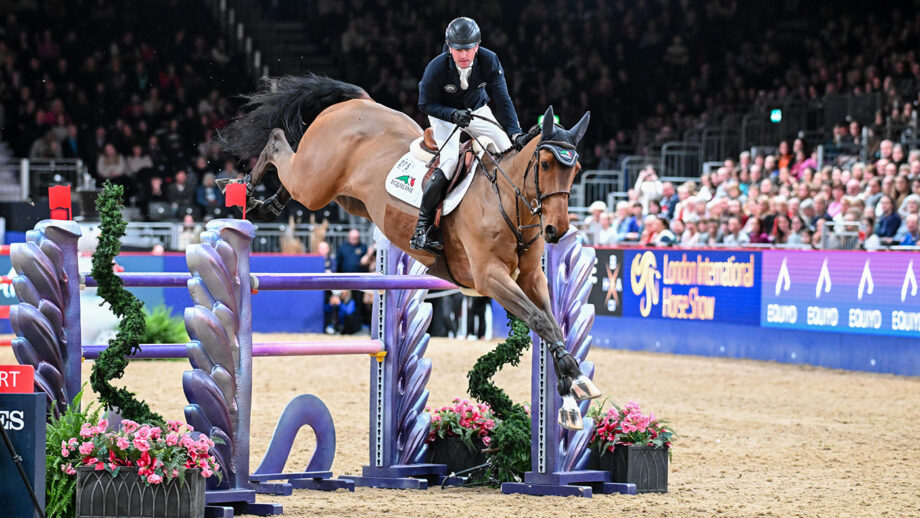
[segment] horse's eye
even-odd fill
[[[549,169],[549,163],[546,161],[541,161],[541,167],[544,171],[545,170]]]

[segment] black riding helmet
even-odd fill
[[[448,46],[454,49],[470,49],[477,45],[481,42],[481,32],[479,27],[475,21],[467,17],[459,17],[450,22],[446,30],[446,42]]]

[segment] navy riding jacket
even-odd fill
[[[472,70],[468,79],[468,90],[462,90],[456,64],[446,50],[429,63],[419,84],[419,108],[423,113],[449,122],[451,114],[458,109],[467,109],[476,110],[494,99],[493,112],[498,122],[509,135],[522,132],[517,116],[508,91],[502,67],[495,53],[481,46],[471,66]]]

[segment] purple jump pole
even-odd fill
[[[374,355],[386,352],[383,344],[378,340],[345,340],[341,341],[293,342],[270,342],[253,344],[252,353],[254,357],[351,355],[358,354]],[[133,359],[151,359],[188,358],[187,344],[141,344],[141,350],[129,357]],[[96,360],[100,354],[108,345],[84,345],[83,350],[83,358],[90,360]]]
[[[551,356],[543,340],[535,333],[532,369],[532,470],[525,473],[524,482],[503,483],[501,489],[504,494],[516,493],[538,495],[591,497],[594,492],[635,494],[635,485],[610,483],[610,473],[606,471],[585,470],[589,454],[587,447],[596,427],[592,419],[583,417],[583,430],[564,430],[557,422],[557,413],[563,402],[556,389],[557,382]],[[573,228],[556,245],[546,244],[543,258],[554,316],[565,334],[565,344],[567,349],[579,363],[583,373],[593,379],[594,365],[585,360],[593,338],[589,335],[595,317],[594,306],[586,303],[593,283],[596,258],[594,248],[582,247]],[[580,406],[582,417],[586,414],[590,401],[582,401]]]
[[[77,260],[77,242],[81,234],[79,225],[72,221],[44,220],[26,234],[26,242],[12,244],[10,252],[10,260],[17,274],[12,282],[19,304],[10,307],[10,321],[17,338],[12,340],[12,348],[18,363],[32,365],[35,369],[35,392],[45,392],[48,398],[48,408],[56,415],[65,410],[67,405],[81,389],[81,348],[79,283],[67,281],[80,278]]]
[[[424,275],[409,275],[396,277],[377,274],[319,274],[315,275],[293,274],[258,274],[253,274],[254,280],[252,288],[256,290],[274,291],[279,290],[327,290],[346,289],[375,290],[398,289],[402,290],[411,289],[450,289],[457,288],[452,283],[433,277]]]
[[[371,383],[369,464],[363,467],[361,476],[345,476],[359,486],[404,489],[427,489],[429,483],[438,483],[446,474],[446,465],[424,463],[428,447],[425,443],[430,427],[430,415],[424,412],[429,393],[425,387],[431,372],[431,361],[423,356],[430,338],[426,331],[431,320],[431,304],[423,302],[428,289],[392,289],[375,295],[371,333],[373,338],[383,340],[387,354],[385,362],[371,361]],[[379,273],[405,278],[422,274],[425,267],[394,246],[377,231],[377,267]]]
[[[188,273],[174,272],[151,273],[135,272],[124,272],[117,274],[122,281],[124,287],[186,287],[192,276]],[[97,283],[91,275],[87,274],[82,274],[82,280],[83,284],[88,287],[96,287]]]

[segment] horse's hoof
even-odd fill
[[[581,430],[583,426],[579,407],[572,396],[568,395],[562,397],[563,403],[558,412],[558,424],[564,428],[572,430]]]
[[[571,387],[571,392],[575,399],[579,401],[594,399],[599,397],[603,394],[588,377],[583,374],[573,380]]]

